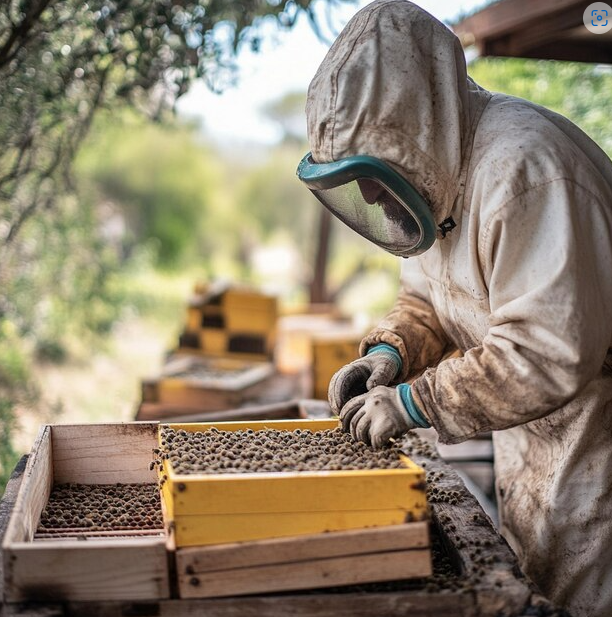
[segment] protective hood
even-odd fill
[[[377,0],[358,12],[347,25],[330,49],[309,86],[306,110],[310,145],[314,162],[325,163],[356,155],[367,155],[381,159],[393,167],[419,191],[428,203],[437,225],[449,216],[460,189],[463,164],[469,153],[475,124],[491,95],[474,84],[467,76],[464,55],[458,39],[447,27],[419,7],[405,0]]]

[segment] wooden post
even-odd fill
[[[322,207],[320,211],[318,237],[313,276],[310,286],[310,300],[311,304],[321,304],[328,302],[328,294],[326,280],[326,273],[331,233],[331,229],[332,215],[327,209]]]

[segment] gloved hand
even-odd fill
[[[345,404],[341,411],[340,416],[344,431],[351,433],[353,439],[364,442],[378,449],[386,445],[390,438],[398,437],[411,429],[419,427],[429,427],[430,425],[414,401],[410,392],[410,386],[406,384],[401,384],[396,387],[378,386],[366,393],[353,398]]]
[[[347,402],[354,397],[365,393],[375,387],[381,385],[388,385],[402,369],[402,361],[398,351],[390,345],[383,343],[371,348],[366,355],[343,367],[335,373],[330,382],[328,390],[328,397],[332,411],[337,415]]]

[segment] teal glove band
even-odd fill
[[[395,347],[385,343],[380,343],[370,348],[365,355],[370,355],[374,353],[381,353],[392,359],[396,366],[396,373],[394,377],[397,377],[401,370],[403,365],[401,356]]]
[[[399,384],[397,387],[402,402],[405,408],[407,413],[413,422],[418,426],[422,428],[430,428],[431,426],[429,422],[425,418],[415,402],[411,393],[411,386],[408,384]]]

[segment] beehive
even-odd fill
[[[98,531],[56,528],[52,534],[41,525],[38,534],[39,522],[54,486],[69,485],[76,491],[78,485],[88,485],[93,489],[105,485],[121,484],[126,485],[156,483],[156,473],[149,469],[150,451],[154,446],[157,426],[152,423],[119,423],[91,425],[48,425],[43,427],[29,457],[20,491],[3,542],[5,599],[13,602],[51,600],[58,601],[127,600],[157,600],[170,597],[170,579],[167,560],[167,545],[170,540],[163,528],[153,529],[147,524],[129,525],[130,529],[105,527]]]
[[[359,343],[362,338],[354,334],[339,334],[318,335],[312,339],[313,376],[313,384],[314,398],[327,400],[329,382],[336,371],[359,357]]]
[[[179,340],[179,348],[209,355],[230,356],[248,359],[267,359],[272,356],[276,337],[276,324],[278,316],[277,298],[250,289],[234,288],[221,288],[199,295],[191,301],[187,309],[185,329]]]
[[[239,360],[227,357],[201,357],[178,355],[170,358],[158,378],[142,380],[142,401],[146,403],[157,403],[168,406],[174,406],[180,410],[195,409],[199,411],[222,410],[238,407],[258,390],[259,385],[274,373],[273,363]]]
[[[409,520],[424,520],[427,516],[424,470],[402,455],[400,468],[383,469],[225,474],[179,474],[166,459],[159,473],[164,481],[162,494],[166,521],[175,529],[177,547],[194,546],[311,534],[324,532],[401,524]],[[263,429],[321,431],[338,427],[338,420],[289,420],[281,421],[181,424],[164,425],[178,431],[201,432],[214,428],[230,431],[252,430],[256,433]]]

